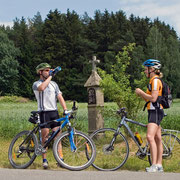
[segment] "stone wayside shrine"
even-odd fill
[[[104,126],[104,120],[102,115],[102,111],[104,108],[104,95],[100,87],[100,81],[101,79],[96,70],[96,63],[99,63],[100,61],[96,59],[96,56],[93,56],[92,60],[90,61],[92,64],[92,72],[89,78],[86,82],[84,86],[85,87],[87,87],[88,97],[88,133],[90,134],[97,129],[105,127]]]

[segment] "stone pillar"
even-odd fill
[[[90,134],[96,130],[96,129],[103,128],[104,126],[104,120],[102,115],[102,111],[104,108],[104,95],[99,85],[100,85],[100,81],[101,79],[96,70],[96,63],[100,61],[95,59],[97,58],[94,56],[93,55],[93,60],[91,60],[92,64],[93,67],[92,72],[89,78],[85,84],[84,86],[87,87],[88,97],[88,133]]]

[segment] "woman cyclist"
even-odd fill
[[[158,103],[158,97],[163,95],[162,94],[162,83],[160,79],[158,79],[162,77],[162,73],[160,71],[161,65],[160,61],[152,59],[147,59],[143,64],[145,68],[144,72],[145,72],[146,76],[150,79],[146,93],[139,88],[138,87],[135,91],[137,95],[138,95],[146,101],[147,108],[148,112],[148,116],[147,135],[147,139],[150,145],[150,149],[152,160],[152,166],[146,168],[147,173],[148,172],[163,172],[162,162],[162,158],[163,148],[161,140],[161,129],[160,124],[164,116],[164,113],[162,105]]]

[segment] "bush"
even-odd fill
[[[18,102],[21,103],[26,103],[30,101],[28,98],[21,97],[15,96],[0,96],[0,102],[9,102],[13,103],[11,102],[18,103]]]
[[[123,48],[123,51],[119,53],[116,57],[116,63],[113,65],[111,65],[111,72],[112,73],[108,74],[104,71],[105,70],[99,69],[100,76],[102,77],[102,80],[100,84],[103,90],[105,95],[110,101],[115,102],[116,102],[119,107],[119,108],[126,107],[128,113],[130,118],[135,117],[144,104],[144,101],[142,104],[142,100],[135,94],[134,89],[131,88],[130,79],[130,74],[127,73],[127,69],[131,62],[131,58],[129,56],[130,52],[132,52],[134,48],[135,44],[133,43],[134,44],[129,44],[129,46]],[[146,80],[142,75],[141,80],[135,80],[135,83],[139,86],[137,87],[143,88],[141,87],[146,85],[145,84]]]

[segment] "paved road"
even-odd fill
[[[52,170],[33,170],[25,169],[27,170],[7,169],[0,169],[0,180],[51,180],[100,180],[180,180],[180,173],[150,173],[142,172],[122,171],[105,172],[99,171],[85,171],[87,170],[81,171],[72,171],[64,170],[60,171]]]

